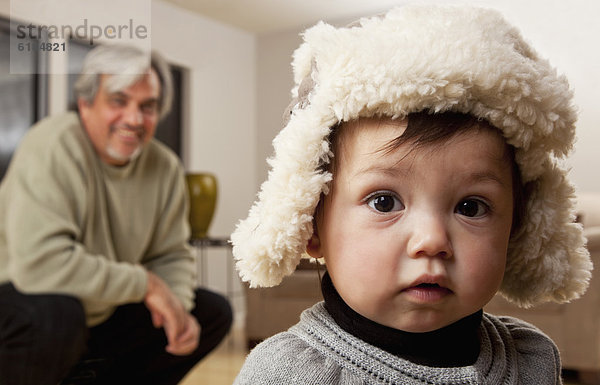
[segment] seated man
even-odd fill
[[[173,153],[153,138],[157,122],[168,113],[172,96],[172,83],[168,66],[157,54],[148,55],[132,47],[102,46],[89,52],[75,87],[79,113],[71,112],[45,119],[34,126],[23,139],[0,186],[0,381],[4,384],[56,385],[66,378],[90,379],[93,384],[177,384],[188,371],[223,339],[231,324],[231,307],[222,296],[200,289],[194,290],[194,261],[187,242],[189,236],[188,213],[182,164]]]

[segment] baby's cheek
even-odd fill
[[[491,255],[488,254],[489,258],[481,258],[470,263],[465,275],[464,279],[471,282],[472,291],[477,295],[492,297],[498,289],[503,279],[505,268],[505,257],[495,253]]]

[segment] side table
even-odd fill
[[[233,260],[232,247],[228,237],[207,237],[203,238],[191,238],[188,243],[196,250],[197,268],[197,274],[201,286],[207,284],[208,278],[207,264],[208,248],[224,248],[227,250],[226,267],[227,274],[226,285],[226,296],[230,299],[235,293],[233,286]]]

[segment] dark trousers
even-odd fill
[[[62,295],[25,295],[15,290],[12,284],[0,285],[0,385],[58,385],[92,384],[97,385],[139,384],[176,385],[194,365],[219,344],[229,330],[232,320],[232,310],[226,299],[219,295],[202,289],[196,289],[195,308],[191,311],[202,328],[198,349],[188,356],[174,356],[164,351],[167,341],[163,329],[153,328],[150,313],[142,303],[120,306],[108,320],[98,326],[86,328],[83,307],[77,299]]]

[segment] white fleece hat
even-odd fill
[[[313,214],[322,193],[327,194],[332,175],[321,167],[331,161],[329,134],[338,123],[369,116],[403,117],[411,113],[425,110],[434,113],[449,111],[467,113],[486,120],[499,129],[508,143],[513,145],[523,184],[531,190],[520,230],[510,240],[506,270],[500,293],[522,307],[548,301],[565,302],[579,297],[587,289],[592,267],[580,224],[574,223],[574,189],[567,179],[567,171],[560,162],[571,150],[574,142],[576,114],[567,78],[561,76],[524,41],[518,30],[507,23],[497,11],[461,6],[414,6],[397,7],[381,17],[366,18],[351,27],[337,28],[322,22],[304,32],[304,43],[294,52],[293,65],[296,86],[292,91],[294,105],[286,125],[273,142],[275,153],[268,161],[272,169],[246,219],[241,221],[232,235],[233,251],[241,278],[252,286],[274,286],[294,271],[312,234]]]

